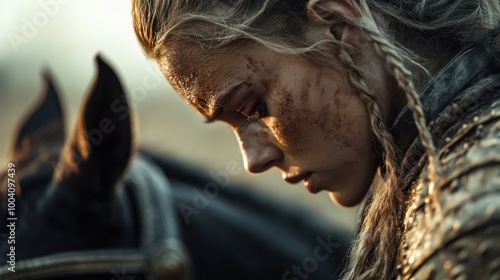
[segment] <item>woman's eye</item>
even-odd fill
[[[256,122],[259,119],[263,117],[265,117],[266,112],[265,105],[261,102],[256,102],[256,103],[250,111],[246,115],[245,113],[247,119],[245,125],[247,126],[251,124]]]

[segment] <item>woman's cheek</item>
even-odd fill
[[[324,140],[329,142],[334,148],[350,148],[356,139],[356,134],[357,126],[355,122],[359,120],[359,116],[356,112],[360,109],[353,107],[353,98],[352,93],[348,92],[343,88],[338,88],[329,93],[321,99],[321,102],[314,104],[313,114],[314,125],[319,131]]]
[[[299,117],[294,118],[289,115],[285,117],[278,116],[274,117],[270,117],[266,119],[266,123],[271,133],[274,137],[277,143],[279,143],[283,149],[290,153],[295,153],[299,152],[303,150],[304,136],[301,130],[301,123],[305,121]]]
[[[283,86],[281,86],[277,92],[280,94],[274,94],[275,99],[268,101],[268,111],[269,117],[263,118],[263,121],[273,135],[277,143],[288,152],[294,153],[303,150],[302,146],[303,146],[304,136],[302,130],[303,126],[307,122],[309,117],[307,113],[302,111],[300,105],[295,104],[293,94],[290,90]]]

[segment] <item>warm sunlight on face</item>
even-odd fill
[[[310,192],[329,191],[334,200],[345,207],[360,203],[366,193],[374,175],[378,161],[375,155],[374,141],[370,131],[368,114],[365,105],[350,85],[345,74],[331,67],[320,67],[297,56],[280,54],[254,43],[245,46],[210,54],[192,44],[188,49],[172,45],[160,63],[164,73],[172,85],[189,104],[209,121],[218,120],[226,122],[233,130],[238,140],[246,169],[253,173],[262,172],[274,166],[282,171],[284,179],[291,184],[303,181]]]

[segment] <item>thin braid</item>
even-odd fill
[[[344,275],[344,279],[390,279],[395,277],[396,273],[394,265],[401,237],[400,216],[397,212],[402,210],[403,195],[397,179],[396,167],[397,161],[395,146],[393,138],[390,134],[382,121],[376,98],[366,85],[360,69],[354,63],[346,51],[340,51],[339,58],[351,69],[350,74],[351,83],[360,91],[362,100],[367,104],[373,133],[382,145],[385,155],[386,170],[387,174],[384,181],[378,189],[374,190],[374,197],[368,208],[356,242],[351,251],[351,259],[349,271]],[[411,78],[411,72],[404,66],[403,59],[396,47],[393,46],[379,30],[368,9],[365,9],[365,23],[360,25],[368,41],[372,43],[378,55],[385,60],[387,69],[393,74],[399,86],[406,94],[409,108],[413,110],[413,116],[423,145],[429,157],[429,166],[431,181],[435,181],[440,178],[441,168],[431,134],[427,128],[425,117],[419,97]],[[435,206],[439,210],[435,192],[431,186],[429,190]],[[366,3],[361,1],[360,8],[367,8]]]
[[[401,216],[396,212],[402,210],[402,194],[395,169],[396,159],[395,149],[387,143],[385,139],[394,144],[392,137],[377,132],[386,128],[373,125],[376,118],[372,117],[372,130],[383,146],[386,160],[390,167],[385,181],[378,190],[374,190],[374,198],[368,208],[356,244],[352,247],[350,268],[344,279],[390,279],[396,277],[394,266],[399,244],[401,239],[401,228],[398,222]],[[441,176],[441,168],[436,149],[426,123],[425,117],[419,97],[411,78],[411,73],[404,65],[403,59],[396,47],[392,45],[380,31],[364,1],[360,1],[360,8],[364,8],[365,16],[363,24],[359,24],[367,38],[373,45],[378,55],[385,60],[387,69],[393,74],[399,86],[406,94],[408,105],[412,111],[422,144],[428,155],[431,181],[436,182]],[[376,103],[376,98],[367,98],[371,91],[365,91],[357,84],[362,77],[360,71],[353,62],[345,59],[345,55],[340,52],[340,59],[347,63],[352,70],[351,83],[361,91],[361,98],[367,102],[370,115],[377,115],[369,109]],[[435,207],[439,212],[437,193],[431,184],[429,191]],[[384,136],[381,140],[379,134]],[[352,77],[357,74],[357,78]]]
[[[372,42],[378,55],[386,60],[386,67],[394,76],[400,88],[405,92],[409,108],[412,110],[416,126],[422,143],[429,157],[429,168],[431,176],[431,181],[435,182],[439,179],[442,172],[437,152],[426,122],[420,99],[413,82],[411,78],[412,74],[404,65],[404,60],[400,53],[389,41],[383,34],[378,27],[365,1],[361,1],[360,7],[364,9],[365,18],[364,23],[360,25],[364,32],[366,39]]]
[[[411,79],[411,72],[404,66],[403,59],[380,31],[375,28],[364,28],[367,39],[373,43],[376,51],[380,57],[385,58],[387,69],[392,72],[399,86],[406,94],[408,106],[412,111],[415,122],[420,138],[421,143],[426,151],[428,158],[428,166],[430,183],[428,189],[431,205],[435,209],[427,208],[431,211],[436,210],[431,214],[436,218],[442,214],[438,199],[438,190],[433,189],[436,185],[440,185],[439,181],[442,177],[442,169],[436,149],[430,132],[427,127],[425,116],[419,96]]]
[[[387,279],[395,277],[394,264],[396,256],[398,241],[400,237],[400,230],[397,222],[399,219],[396,205],[402,205],[402,192],[398,185],[396,170],[396,159],[397,153],[393,138],[386,127],[376,96],[369,88],[366,83],[361,69],[354,62],[351,57],[345,49],[339,49],[339,58],[349,70],[349,81],[358,89],[361,99],[366,103],[370,118],[372,132],[382,146],[383,150],[382,156],[385,166],[384,182],[373,192],[375,196],[372,203],[368,208],[365,220],[356,243],[351,250],[350,270],[344,275],[344,279],[371,279],[378,278]]]

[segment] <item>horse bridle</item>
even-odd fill
[[[180,239],[180,233],[173,205],[170,183],[162,171],[154,164],[144,157],[138,156],[131,163],[124,179],[124,187],[128,188],[133,195],[137,204],[138,214],[140,225],[140,246],[136,249],[108,249],[59,253],[16,262],[16,272],[9,271],[7,266],[0,267],[0,279],[40,279],[65,278],[87,276],[102,276],[109,275],[111,280],[112,273],[124,273],[138,275],[144,275],[146,279],[187,279],[189,267],[187,255]]]

